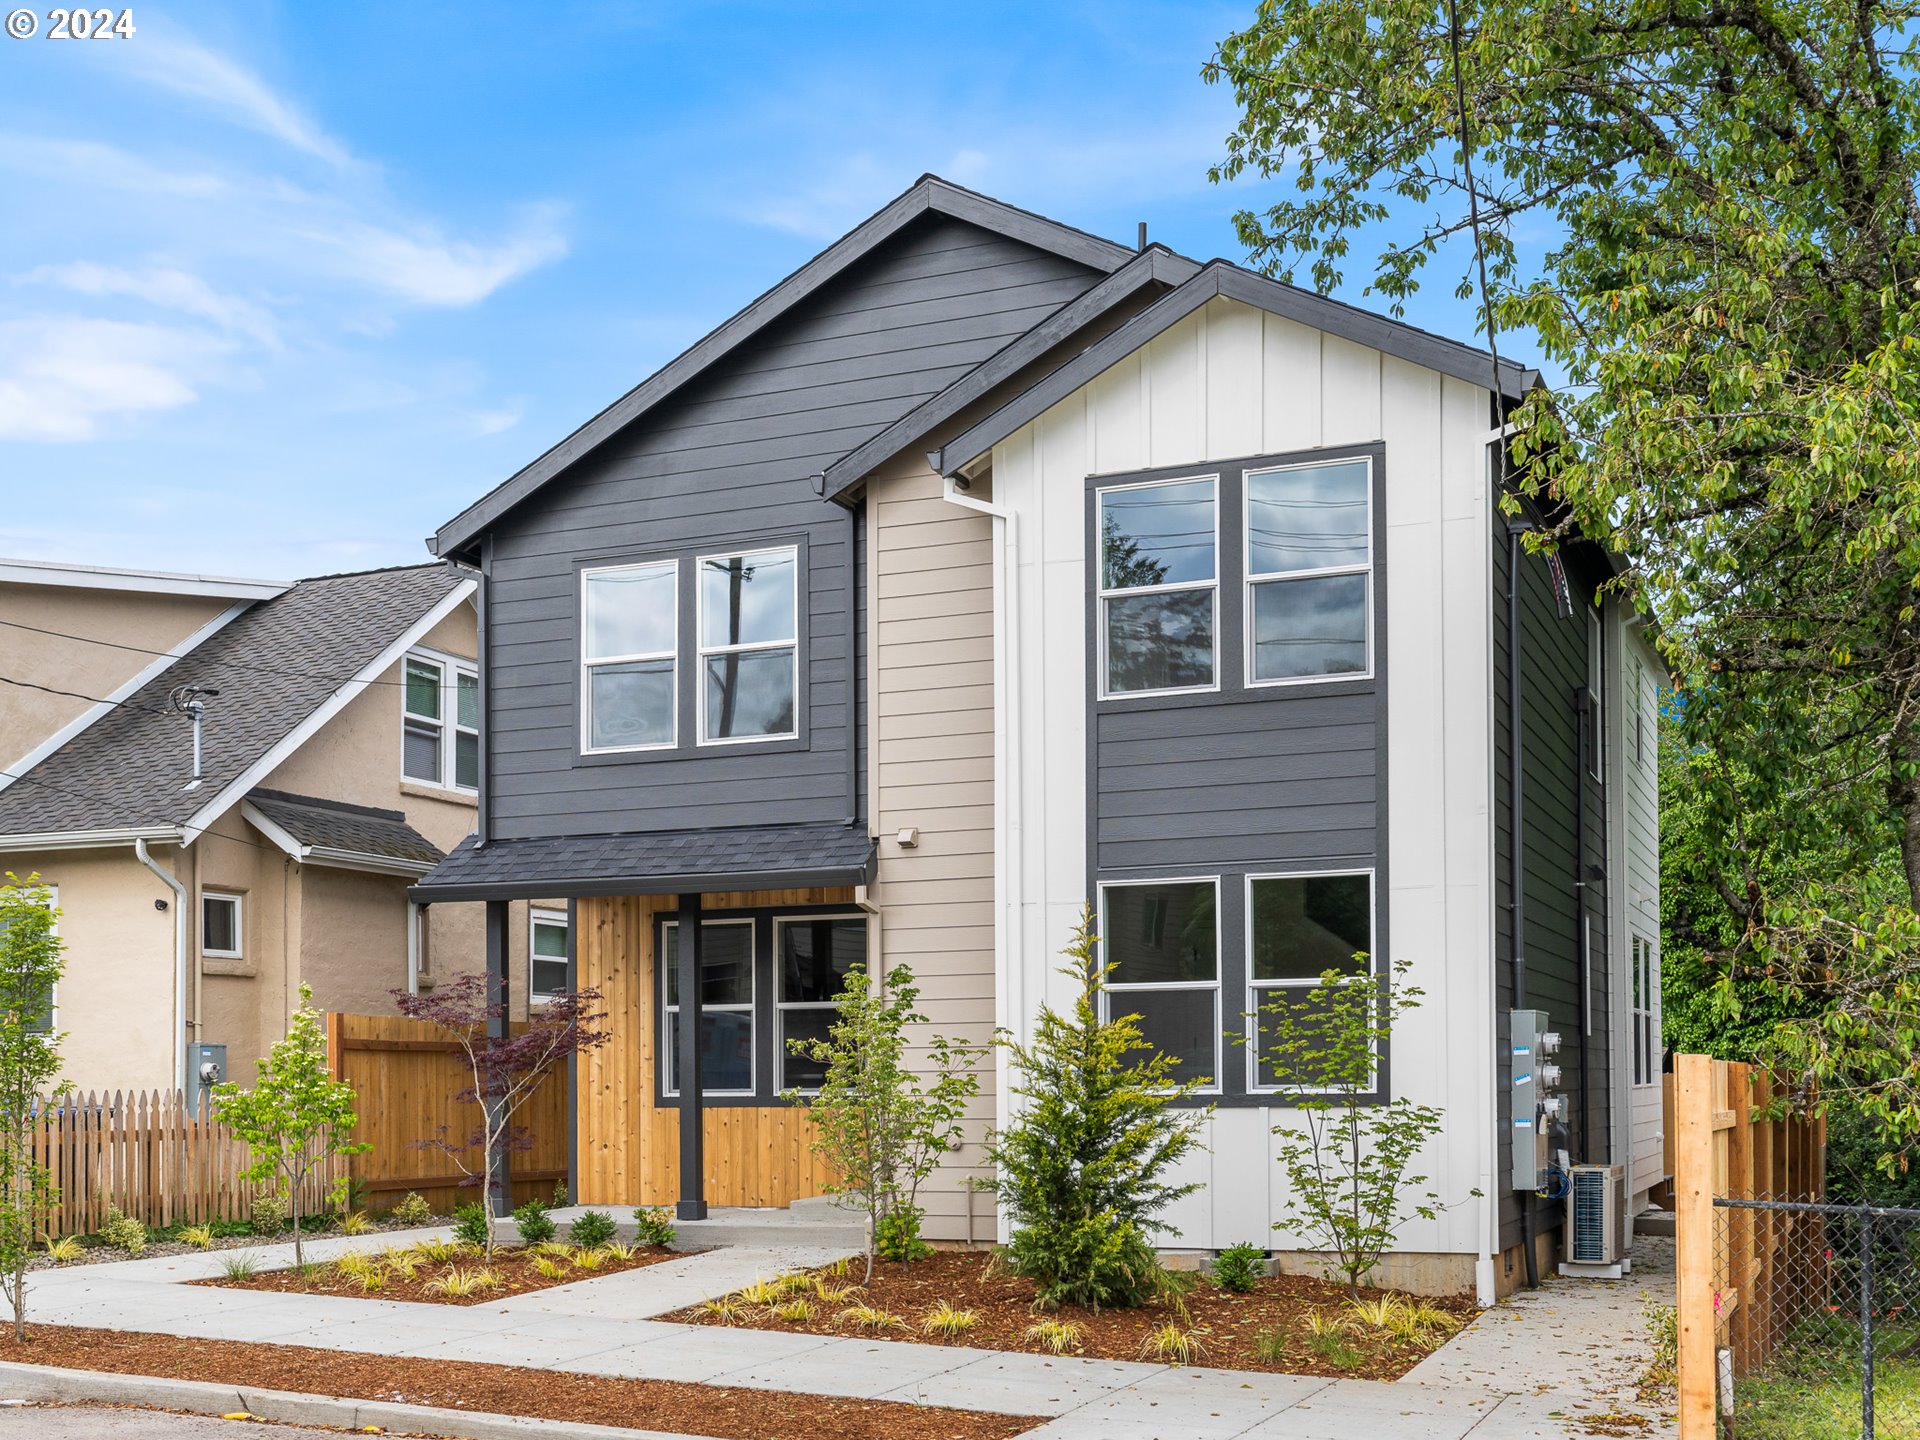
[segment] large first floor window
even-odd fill
[[[864,964],[867,957],[867,929],[865,915],[857,914],[775,919],[778,1029],[775,1043],[782,1091],[817,1092],[825,1078],[826,1064],[810,1054],[794,1054],[791,1042],[827,1041],[848,971],[855,963]]]
[[[1146,1042],[1176,1060],[1176,1079],[1207,1078],[1209,1088],[1218,1088],[1222,1034],[1220,1018],[1218,880],[1206,879],[1107,885],[1102,892],[1102,934],[1108,974],[1103,996],[1109,1015],[1136,1014]]]
[[[753,1094],[755,1090],[755,927],[750,920],[702,920],[700,935],[700,1063],[703,1094]],[[679,921],[671,920],[663,924],[660,959],[665,995],[662,1053],[666,1059],[666,1092],[677,1095],[680,1070],[680,1030]]]
[[[1275,1055],[1270,1033],[1283,1007],[1311,1006],[1326,994],[1325,977],[1331,972],[1345,981],[1367,982],[1373,975],[1371,960],[1373,910],[1372,877],[1365,873],[1255,876],[1248,879],[1248,1012],[1252,1018],[1252,1088],[1260,1091],[1294,1088],[1312,1089],[1319,1078],[1308,1056],[1293,1065]]]

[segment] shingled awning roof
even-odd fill
[[[247,795],[244,805],[248,820],[293,857],[307,862],[421,875],[445,858],[445,853],[409,825],[403,812],[258,788]]]
[[[876,846],[863,827],[827,824],[526,839],[495,839],[482,846],[469,836],[410,893],[423,902],[728,891],[809,886],[850,886],[869,883]]]

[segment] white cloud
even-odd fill
[[[81,260],[67,264],[42,266],[20,277],[23,282],[45,284],[93,297],[126,296],[163,308],[209,320],[222,329],[241,334],[273,349],[279,343],[271,317],[259,306],[215,291],[197,276],[177,268],[157,266],[135,271]]]
[[[535,208],[509,238],[492,246],[449,240],[426,226],[412,233],[385,226],[363,223],[348,224],[335,231],[311,231],[306,237],[333,252],[337,266],[353,278],[417,304],[463,307],[480,301],[511,280],[567,253],[567,242],[558,225],[558,208],[548,206]]]
[[[300,151],[342,168],[353,162],[345,148],[253,74],[228,58],[180,37],[156,34],[141,37],[138,62],[125,72],[143,81],[205,102],[243,126],[272,137]]]
[[[100,419],[163,411],[189,404],[196,398],[195,386],[231,350],[231,344],[200,331],[76,316],[42,316],[0,325],[0,438],[50,442],[74,442],[94,438]]]
[[[516,399],[499,407],[472,412],[470,417],[475,435],[482,437],[501,433],[516,426],[523,418],[525,402]]]
[[[16,132],[0,134],[0,165],[33,176],[101,190],[203,199],[217,196],[228,189],[227,181],[211,173],[168,170],[114,145],[94,141],[61,139]]]

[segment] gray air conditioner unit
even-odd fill
[[[1564,1273],[1576,1275],[1624,1274],[1628,1265],[1624,1251],[1626,1184],[1625,1166],[1584,1164],[1572,1167],[1567,1201]]]

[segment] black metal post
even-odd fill
[[[1875,1428],[1873,1325],[1874,1297],[1874,1231],[1876,1217],[1869,1209],[1860,1213],[1862,1366],[1862,1440],[1874,1440]]]
[[[703,1107],[700,1041],[702,1006],[702,950],[701,897],[698,893],[679,896],[677,936],[678,1046],[680,1198],[676,1207],[677,1218],[688,1222],[707,1218],[703,1178]]]
[[[489,1007],[499,1013],[488,1015],[487,1038],[491,1040],[503,1039],[509,1034],[510,1016],[507,943],[509,903],[505,901],[487,901],[485,917],[485,950]],[[496,1216],[509,1216],[513,1210],[508,1138],[499,1122],[499,1100],[487,1100],[489,1126],[495,1133],[492,1156],[493,1189],[486,1199]]]

